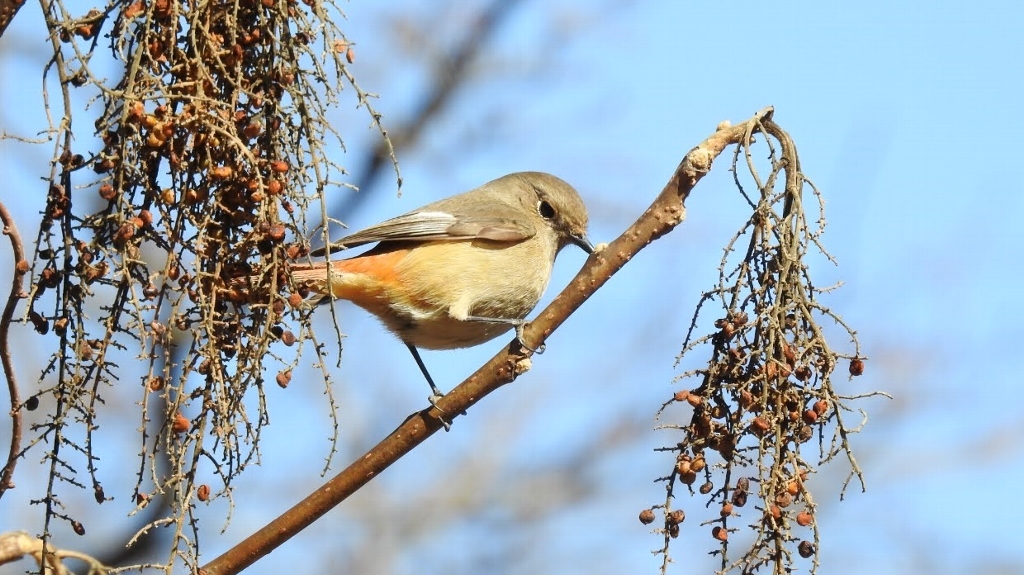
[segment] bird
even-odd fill
[[[346,259],[291,264],[290,269],[294,281],[311,289],[310,306],[343,298],[376,316],[407,347],[431,389],[430,402],[435,405],[443,395],[420,356],[419,349],[440,350],[477,346],[514,329],[519,338],[527,316],[535,308],[549,282],[556,256],[566,245],[576,245],[591,255],[595,248],[587,236],[588,214],[584,202],[573,187],[560,178],[544,172],[518,172],[503,176],[467,192],[445,198],[362,230],[310,253],[313,258],[375,242],[368,252]]]

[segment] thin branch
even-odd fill
[[[550,334],[620,269],[642,249],[680,224],[685,218],[685,201],[697,182],[710,170],[713,160],[729,145],[738,143],[746,133],[771,116],[773,108],[766,108],[744,123],[736,126],[720,125],[717,131],[686,155],[661,193],[643,215],[617,239],[589,259],[573,281],[524,329],[522,345],[516,341],[498,354],[440,400],[436,406],[411,415],[389,436],[313,493],[270,523],[202,568],[201,573],[208,575],[226,575],[240,572],[308,526],[444,426],[441,417],[451,420],[529,368],[530,350],[539,348]]]
[[[26,297],[23,287],[23,279],[29,268],[24,252],[24,247],[13,218],[4,204],[0,201],[0,221],[3,225],[3,234],[9,236],[12,247],[14,266],[12,277],[12,287],[0,320],[0,357],[8,387],[11,407],[10,411],[12,428],[9,455],[0,475],[0,498],[9,489],[14,487],[13,476],[21,446],[22,432],[21,400],[9,346],[9,332],[15,308],[19,300]]]

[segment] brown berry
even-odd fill
[[[795,368],[794,374],[797,379],[801,381],[805,381],[809,380],[812,374],[810,367],[803,365]]]
[[[748,499],[748,492],[744,490],[735,490],[731,499],[732,504],[738,507],[744,507]]]
[[[813,437],[813,430],[811,427],[804,425],[806,426],[801,426],[796,435],[795,438],[798,443],[803,443],[809,440]]]
[[[813,522],[813,518],[812,514],[806,511],[803,511],[797,514],[796,519],[797,524],[805,527],[809,525]]]
[[[722,505],[720,512],[721,517],[727,517],[733,514],[734,507],[732,503],[727,502]]]
[[[793,496],[788,492],[784,491],[776,495],[775,500],[776,505],[781,508],[785,508],[792,504],[793,500]]]
[[[94,24],[83,24],[76,27],[74,33],[84,39],[88,39],[92,38],[97,33],[98,27]]]
[[[826,400],[817,400],[813,405],[812,409],[820,416],[826,414],[828,411],[829,405]]]
[[[771,426],[767,419],[761,416],[757,416],[751,421],[750,430],[759,437],[763,437],[770,430]]]
[[[795,349],[791,344],[785,343],[783,349],[783,355],[785,359],[787,364],[791,367],[795,365],[796,358],[796,354]]]
[[[685,519],[685,513],[682,509],[678,509],[673,511],[666,516],[666,523],[670,525],[678,525],[682,523]]]
[[[262,133],[262,125],[259,121],[255,121],[248,124],[243,130],[243,134],[248,138],[254,138],[258,136]]]
[[[85,529],[82,523],[76,520],[71,522],[73,530],[77,535],[82,536],[86,533]]]
[[[190,421],[179,412],[175,416],[172,425],[172,432],[179,434],[187,432],[190,426]]]
[[[99,186],[99,194],[101,198],[107,201],[113,200],[116,196],[116,191],[112,185],[108,183],[105,183]]]
[[[126,8],[122,14],[127,20],[133,19],[138,16],[145,12],[145,6],[143,2],[135,2]],[[133,105],[137,105],[141,107],[141,102],[136,101]]]
[[[217,166],[210,169],[209,172],[210,177],[214,179],[226,179],[231,177],[233,173],[233,169],[228,166]]]
[[[799,481],[794,479],[787,483],[786,491],[792,496],[796,496],[800,493],[801,489],[801,485]]]
[[[815,547],[813,543],[805,540],[800,542],[798,546],[798,552],[802,558],[808,558],[812,557],[815,553]]]
[[[724,542],[728,540],[728,531],[724,527],[720,526],[715,526],[712,530],[712,536],[717,540]]]
[[[862,359],[858,358],[855,358],[850,361],[849,369],[849,373],[853,376],[861,376],[864,372],[864,363]]]
[[[29,318],[33,325],[36,332],[44,336],[49,330],[49,322],[38,313],[34,311],[29,311]]]
[[[274,225],[270,226],[265,236],[272,241],[278,242],[284,239],[287,232],[287,228],[283,225],[279,224]]]
[[[287,388],[292,378],[292,370],[283,370],[278,372],[276,376],[276,381],[278,385],[282,388]]]
[[[803,417],[803,421],[809,425],[813,424],[817,421],[818,417],[818,413],[812,409],[804,410],[802,417]]]
[[[691,469],[696,472],[702,471],[706,466],[706,461],[703,456],[698,455],[691,463]]]
[[[210,494],[210,488],[208,484],[203,484],[198,487],[197,492],[197,497],[200,501],[204,502],[208,501]]]
[[[165,381],[164,377],[160,376],[154,376],[147,381],[147,386],[150,390],[155,392],[163,389],[165,385]]]
[[[652,509],[645,509],[639,513],[639,518],[640,522],[645,525],[651,524],[655,519],[655,515]]]

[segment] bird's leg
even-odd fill
[[[499,323],[511,325],[515,328],[516,338],[521,346],[529,352],[537,354],[542,354],[546,347],[543,343],[536,349],[531,348],[525,344],[523,337],[523,332],[527,323],[524,319],[515,319],[493,318],[478,316],[466,316],[465,321],[474,321],[494,323]]]
[[[411,353],[430,387],[432,392],[428,399],[429,402],[441,412],[440,420],[447,432],[451,427],[451,423],[444,418],[444,411],[436,404],[444,395],[436,385],[432,379],[416,347],[410,343],[406,343],[407,347]]]

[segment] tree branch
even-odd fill
[[[22,429],[21,402],[9,345],[9,332],[15,308],[19,300],[27,296],[22,288],[23,278],[30,268],[25,257],[23,243],[18,232],[14,219],[4,204],[0,201],[0,221],[3,225],[3,234],[9,236],[12,247],[14,266],[12,277],[12,287],[0,320],[0,359],[9,390],[11,423],[12,427],[9,454],[6,462],[0,473],[0,498],[9,489],[14,487],[13,475],[21,447]]]
[[[20,9],[25,4],[25,0],[0,0],[0,37],[2,37],[8,26]]]
[[[666,186],[644,214],[618,238],[601,251],[592,255],[574,279],[524,330],[522,343],[515,341],[438,401],[438,405],[411,415],[389,436],[313,493],[270,523],[202,568],[200,572],[206,575],[226,575],[238,573],[311,524],[375,477],[442,427],[442,415],[449,421],[468,409],[490,393],[513,380],[518,375],[529,369],[529,358],[548,336],[634,256],[642,249],[680,224],[685,218],[685,201],[696,184],[710,169],[713,161],[727,146],[738,143],[746,136],[758,130],[759,124],[772,116],[773,109],[769,107],[759,112],[752,118],[736,126],[720,125],[716,132],[686,154]]]

